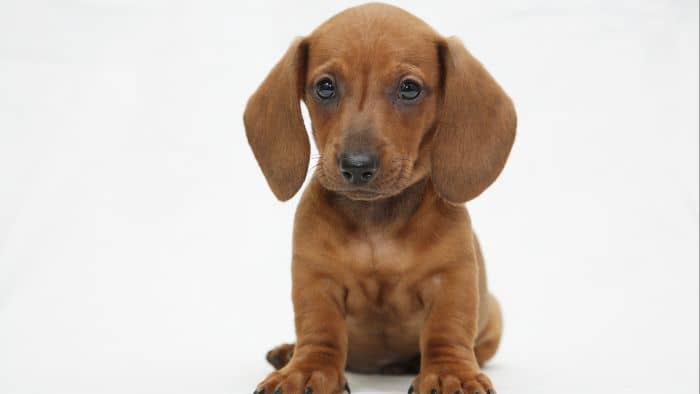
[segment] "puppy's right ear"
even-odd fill
[[[244,123],[248,141],[272,191],[279,200],[285,201],[293,197],[303,184],[308,169],[310,152],[310,144],[301,113],[300,102],[304,90],[308,45],[304,39],[296,39],[281,60],[277,63],[257,90],[248,101],[244,115]]]

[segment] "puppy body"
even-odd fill
[[[349,9],[327,21],[308,37],[295,41],[248,103],[244,119],[248,140],[274,194],[283,201],[292,197],[302,185],[308,168],[309,144],[298,101],[303,100],[308,107],[320,158],[312,179],[302,197],[295,217],[292,274],[297,343],[275,349],[267,357],[278,368],[259,385],[258,392],[304,393],[307,388],[316,393],[335,393],[345,388],[344,369],[370,373],[418,373],[413,389],[420,393],[490,392],[494,388],[479,366],[495,353],[500,339],[502,323],[499,306],[488,292],[482,255],[464,202],[475,197],[493,182],[505,164],[515,135],[515,112],[509,98],[486,71],[457,40],[443,38],[421,20],[397,8],[377,3]]]
[[[344,317],[348,339],[347,368],[356,372],[374,373],[387,371],[403,365],[398,371],[407,372],[420,351],[420,339],[424,324],[436,297],[445,297],[457,302],[456,308],[466,312],[470,320],[478,321],[476,337],[465,341],[475,347],[482,363],[494,353],[500,337],[500,316],[494,308],[493,323],[488,325],[491,299],[488,295],[482,258],[477,241],[472,232],[468,212],[463,206],[449,204],[436,194],[430,182],[423,180],[410,186],[398,195],[379,201],[353,201],[323,188],[315,179],[304,193],[298,209],[294,234],[294,271],[314,272],[315,280],[327,280],[331,288],[342,283],[333,296]],[[469,290],[478,289],[478,298],[440,293],[444,282],[456,281],[455,291],[460,292],[462,286],[472,286]],[[304,292],[304,282],[295,280],[295,292]]]

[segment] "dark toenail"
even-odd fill
[[[456,394],[462,394],[461,390],[457,390],[453,393]]]
[[[486,394],[493,394],[493,391],[491,389],[487,389]]]
[[[282,389],[280,388],[276,388],[273,394],[282,394]]]
[[[431,394],[438,394],[438,390],[434,388],[431,390]]]
[[[349,394],[351,394],[351,390],[349,385],[348,382],[346,382],[344,387],[345,391]]]
[[[408,390],[408,394],[412,394],[414,393],[414,389],[413,385],[411,385]]]
[[[259,388],[261,389],[256,389],[256,391],[254,391],[254,394],[264,394],[265,392],[265,388]]]
[[[313,394],[313,389],[310,387],[306,387],[304,391],[304,394]]]

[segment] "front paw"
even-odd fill
[[[409,394],[495,394],[495,391],[489,378],[484,374],[478,371],[471,371],[466,368],[442,368],[438,370],[422,372],[417,376],[409,390]]]
[[[258,386],[253,394],[334,394],[346,392],[351,393],[348,384],[343,372],[328,367],[304,365],[295,365],[292,363],[282,369],[272,373],[262,382]]]

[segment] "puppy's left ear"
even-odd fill
[[[308,168],[310,152],[310,144],[301,113],[300,101],[305,83],[308,44],[302,39],[297,39],[271,71],[252,97],[248,101],[244,115],[244,122],[248,141],[272,191],[279,200],[285,201],[293,197],[303,184]]]
[[[438,43],[438,52],[442,68],[442,101],[438,116],[436,132],[433,141],[433,150],[431,156],[431,176],[434,185],[439,194],[449,201],[455,203],[462,203],[472,199],[479,195],[497,178],[504,166],[514,140],[516,128],[516,115],[514,107],[510,99],[483,66],[466,50],[461,42],[455,38],[450,38]]]

